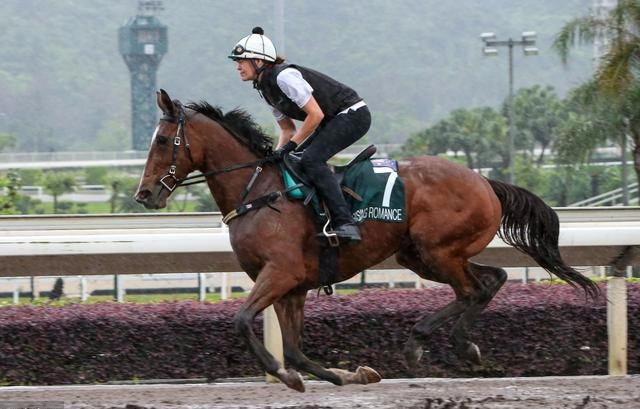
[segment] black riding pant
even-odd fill
[[[333,156],[364,136],[371,126],[371,115],[367,106],[362,106],[355,111],[351,110],[343,114],[339,114],[324,124],[315,131],[304,144],[304,151],[301,162],[305,173],[314,185],[327,204],[331,213],[334,226],[338,226],[347,223],[353,222],[353,218],[347,206],[340,188],[326,162]]]

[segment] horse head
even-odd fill
[[[160,209],[166,207],[167,199],[184,178],[196,168],[186,130],[186,114],[179,100],[172,100],[166,91],[160,90],[157,94],[157,104],[162,113],[161,117],[153,135],[143,173],[134,199],[149,209]]]

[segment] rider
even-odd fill
[[[284,63],[284,58],[277,55],[273,44],[260,27],[255,27],[251,34],[238,41],[228,57],[236,62],[240,77],[244,81],[253,81],[254,87],[271,107],[280,129],[280,135],[275,154],[283,158],[309,137],[302,155],[301,163],[305,172],[321,195],[326,201],[332,216],[335,234],[339,237],[357,241],[361,239],[359,230],[353,219],[340,188],[326,162],[330,158],[365,135],[371,125],[371,115],[365,103],[354,90],[324,74],[306,67]],[[293,120],[303,121],[298,130]]]

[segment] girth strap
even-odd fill
[[[246,203],[239,206],[234,210],[228,213],[222,220],[223,223],[228,224],[230,220],[243,215],[252,210],[257,210],[266,206],[269,206],[290,191],[302,187],[302,184],[297,184],[280,191],[275,191]]]

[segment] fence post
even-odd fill
[[[14,305],[18,305],[20,303],[19,299],[20,293],[20,289],[16,286],[13,291],[13,303]]]
[[[124,302],[124,298],[125,292],[123,285],[123,279],[120,274],[115,274],[114,277],[114,292],[115,300],[120,303]]]
[[[79,276],[80,284],[80,298],[82,303],[86,302],[88,298],[87,287],[87,281],[85,276]]]
[[[626,268],[636,249],[632,246],[627,246],[615,260],[611,264],[611,275],[607,283],[607,325],[608,329],[609,361],[608,365],[609,371],[609,375],[616,376],[623,376],[627,374],[627,338],[628,334],[627,309],[627,301]]]
[[[206,274],[204,273],[197,273],[198,280],[199,296],[199,301],[202,302],[206,300],[206,289],[207,291],[206,282]]]
[[[264,342],[265,347],[274,357],[280,364],[284,363],[283,344],[282,337],[278,320],[274,307],[270,304],[263,312]],[[278,382],[278,379],[268,374],[266,376],[266,381],[272,383]]]
[[[622,376],[627,374],[627,309],[626,280],[624,276],[617,276],[615,275],[609,278],[607,286],[607,297],[609,301],[607,304],[607,315],[609,346],[609,375],[618,376]]]
[[[229,298],[228,283],[228,273],[224,272],[225,273],[221,273],[221,279],[220,296],[221,300],[225,300]]]

